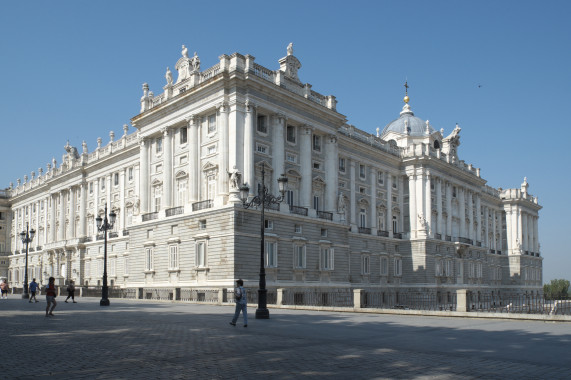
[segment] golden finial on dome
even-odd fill
[[[407,80],[405,80],[405,85],[404,83],[405,91],[405,96],[403,100],[407,105],[409,101],[410,100],[408,96],[408,87],[409,87],[407,83]]]

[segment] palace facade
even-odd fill
[[[278,196],[277,179],[284,173],[289,180],[284,203],[265,209],[265,262],[268,288],[381,288],[432,293],[465,289],[486,293],[505,291],[541,293],[542,265],[538,235],[538,199],[529,193],[526,179],[518,188],[498,189],[488,186],[479,169],[459,159],[460,129],[457,125],[448,136],[414,114],[406,95],[404,107],[383,130],[371,135],[347,123],[346,117],[336,111],[336,98],[315,92],[310,84],[301,82],[297,74],[301,66],[290,44],[276,71],[258,65],[252,55],[222,55],[216,65],[201,71],[199,56],[189,56],[185,46],[176,65],[177,78],[167,69],[163,91],[157,96],[144,83],[140,113],[130,120],[135,133],[126,124],[120,137],[111,132],[108,143],[98,139],[96,148],[89,152],[86,142],[79,149],[67,144],[61,161],[49,163],[0,193],[1,256],[0,275],[7,277],[13,287],[23,286],[25,249],[18,234],[28,226],[37,232],[29,248],[29,275],[44,284],[51,275],[61,285],[72,279],[84,286],[101,286],[104,257],[103,236],[97,232],[96,218],[103,215],[106,206],[118,215],[108,240],[108,273],[111,286],[126,288],[160,287],[231,287],[237,277],[256,287],[260,262],[261,210],[243,207],[238,186],[248,184],[251,199],[263,187],[261,171],[265,170],[265,187]]]

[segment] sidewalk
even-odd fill
[[[144,379],[292,379],[304,378],[327,379],[470,379],[474,378],[497,379],[569,379],[571,372],[571,362],[567,359],[571,348],[571,325],[567,323],[546,323],[538,322],[325,312],[301,310],[270,309],[271,320],[254,320],[255,308],[250,307],[249,327],[243,329],[241,317],[236,328],[228,324],[233,313],[233,307],[164,302],[112,299],[109,308],[99,307],[99,298],[80,298],[77,304],[63,303],[64,297],[59,297],[54,317],[45,318],[45,297],[40,298],[42,302],[34,304],[13,296],[8,300],[0,300],[0,343],[3,354],[0,363],[0,376],[7,379]],[[45,360],[46,353],[53,354],[53,359]]]

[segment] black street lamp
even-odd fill
[[[26,223],[26,231],[21,231],[20,235],[22,243],[26,245],[26,251],[25,272],[22,299],[29,299],[28,286],[28,249],[29,243],[31,243],[34,237],[35,233],[34,229],[29,230],[29,225],[30,224]]]
[[[100,306],[109,306],[110,304],[108,297],[107,272],[107,231],[113,228],[116,219],[116,215],[113,210],[109,214],[109,220],[107,214],[107,204],[105,204],[104,219],[102,219],[100,215],[96,219],[97,226],[97,230],[104,233],[104,271],[103,275],[102,298],[100,301]]]
[[[284,196],[288,179],[283,173],[278,180],[279,190],[282,196],[276,197],[269,193],[269,189],[264,185],[265,173],[264,166],[262,166],[262,188],[258,190],[258,194],[248,201],[249,187],[245,184],[240,187],[241,198],[243,207],[246,208],[261,206],[261,226],[260,239],[261,243],[260,250],[260,269],[259,278],[258,305],[255,316],[256,319],[269,319],[269,311],[267,308],[267,299],[266,278],[264,261],[265,243],[265,207],[274,204],[278,204],[284,201]]]

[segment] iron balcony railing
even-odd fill
[[[184,213],[184,208],[183,206],[179,206],[177,207],[166,209],[166,217],[174,216],[175,215],[179,215]]]
[[[305,216],[309,215],[308,214],[308,210],[307,208],[298,206],[290,205],[290,212],[294,214]]]
[[[150,213],[144,214],[142,216],[142,220],[143,222],[153,220],[158,219],[158,212],[154,212]]]
[[[114,231],[113,232],[109,232],[109,238],[117,238],[118,236],[118,232]]]
[[[193,203],[192,206],[192,211],[197,211],[210,208],[213,208],[213,201],[209,199],[209,200],[202,201]]]
[[[333,220],[333,213],[324,211],[317,211],[317,215],[319,218],[329,220]]]
[[[403,237],[402,233],[393,233],[393,237],[397,239],[403,239]]]
[[[359,227],[358,230],[359,233],[364,234],[371,234],[371,228],[363,227]]]
[[[385,237],[389,237],[389,232],[387,231],[378,230],[377,233],[378,236]]]

